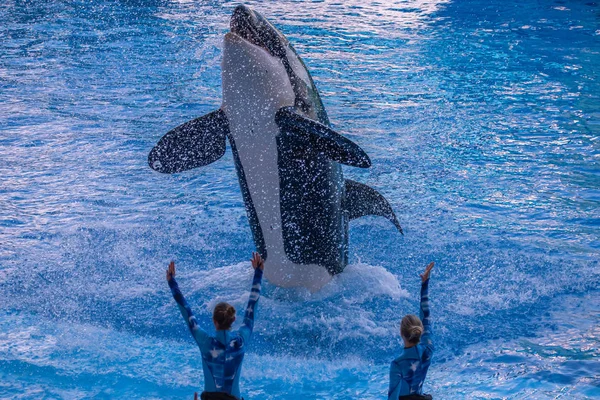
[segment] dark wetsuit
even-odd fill
[[[390,384],[388,394],[388,400],[398,400],[400,396],[405,396],[413,394],[422,395],[422,386],[429,368],[434,348],[432,340],[432,330],[430,318],[428,291],[429,279],[422,283],[421,290],[420,315],[424,328],[424,332],[421,338],[421,342],[415,346],[408,348],[404,348],[400,356],[391,363],[390,374]]]
[[[215,337],[211,336],[199,327],[193,313],[178,287],[177,283],[174,278],[169,281],[169,286],[178,305],[180,311],[201,351],[205,385],[204,392],[223,392],[240,398],[239,381],[243,357],[253,329],[256,306],[260,296],[262,271],[258,267],[255,271],[249,301],[245,313],[243,324],[238,331],[234,332],[227,330],[217,330]]]

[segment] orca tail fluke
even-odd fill
[[[350,180],[345,180],[345,208],[348,213],[349,220],[355,219],[369,215],[373,215],[385,217],[393,223],[401,234],[404,233],[397,218],[389,202],[378,192],[374,189],[364,184]]]
[[[149,154],[148,159],[149,166],[154,170],[163,173],[176,173],[207,165],[219,159],[224,155],[226,147],[226,137],[229,132],[229,125],[225,113],[219,109],[196,119],[187,122],[173,129],[163,136]]]
[[[367,154],[355,143],[336,132],[328,126],[299,114],[294,107],[283,107],[276,113],[275,120],[280,129],[284,131],[292,131],[298,135],[306,137],[312,147],[318,151],[323,153],[331,160],[345,165],[363,168],[367,168],[371,166],[371,162]]]

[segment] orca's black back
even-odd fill
[[[341,166],[316,151],[300,136],[291,131],[285,131],[277,138],[280,185],[280,206],[285,254],[295,264],[317,264],[327,268],[331,274],[341,273],[347,264],[348,222],[343,209],[344,183]]]

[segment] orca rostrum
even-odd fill
[[[258,13],[243,5],[235,8],[231,20],[231,28],[224,38],[222,66],[222,105],[220,109],[176,127],[163,136],[149,154],[148,162],[152,169],[164,173],[176,173],[210,164],[223,156],[228,138],[232,149],[240,185],[256,248],[265,260],[265,277],[273,284],[284,287],[304,287],[315,292],[328,282],[334,274],[342,272],[348,261],[348,221],[367,215],[385,216],[402,232],[400,225],[391,207],[384,197],[375,190],[363,184],[343,178],[341,164],[362,168],[370,168],[371,160],[359,146],[330,128],[329,120],[317,90],[305,65],[285,36]]]

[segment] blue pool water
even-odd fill
[[[389,363],[400,351],[398,324],[403,314],[417,311],[419,272],[431,259],[437,264],[430,288],[438,349],[424,389],[439,399],[587,399],[600,397],[600,4],[594,1],[415,0],[403,1],[250,2],[281,29],[308,64],[333,124],[367,151],[373,162],[371,170],[345,169],[345,175],[379,189],[391,202],[405,230],[404,238],[384,219],[366,218],[351,223],[350,266],[316,295],[265,285],[254,341],[246,358],[241,386],[246,399],[385,399]],[[224,299],[241,308],[247,297],[251,275],[248,260],[253,245],[230,152],[220,161],[205,168],[170,176],[154,173],[146,165],[148,151],[169,128],[219,107],[221,42],[234,2],[146,0],[44,1],[7,0],[0,7],[0,397],[19,399],[190,399],[202,386],[201,361],[164,282],[164,270],[171,257],[178,261],[180,285],[207,330],[213,305]]]

